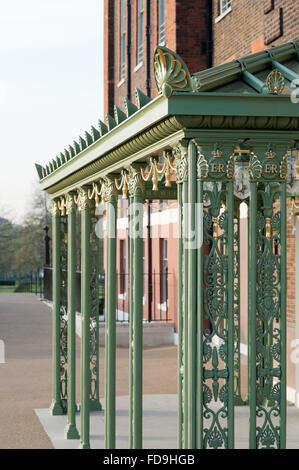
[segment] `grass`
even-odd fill
[[[0,293],[14,293],[16,288],[16,286],[0,286]]]
[[[17,282],[16,285],[12,286],[0,286],[0,293],[30,293],[31,291],[30,287],[30,283],[26,282]],[[34,283],[32,285],[32,293],[40,293],[40,286],[38,285],[36,291],[36,287]]]

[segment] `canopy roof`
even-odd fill
[[[85,184],[108,173],[117,172],[123,167],[148,155],[157,153],[185,136],[212,129],[241,131],[245,129],[249,130],[286,131],[294,135],[294,140],[298,140],[299,118],[299,106],[292,101],[290,95],[299,84],[299,40],[253,54],[195,74],[191,76],[183,60],[175,53],[164,47],[157,47],[154,56],[154,64],[155,78],[159,96],[153,99],[146,96],[137,88],[135,92],[136,104],[124,98],[124,111],[114,106],[114,118],[106,113],[106,124],[101,121],[82,136],[45,166],[35,164],[42,188],[54,196],[81,184]]]

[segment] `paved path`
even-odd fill
[[[33,294],[8,294],[0,293],[0,339],[4,340],[6,349],[6,364],[0,364],[0,448],[53,448],[52,444],[35,414],[34,409],[47,409],[51,401],[51,310]],[[177,348],[173,346],[164,347],[144,350],[144,394],[175,394],[177,390]],[[117,352],[117,394],[121,396],[128,395],[129,389],[129,356],[128,349],[120,348]],[[77,337],[77,401],[80,402],[79,390],[80,342]],[[103,378],[104,364],[104,350],[100,347],[100,371]],[[103,379],[100,378],[100,395],[103,396]]]
[[[177,449],[177,395],[163,394],[153,395],[144,395],[143,400],[143,448],[148,449]],[[63,431],[66,424],[66,416],[50,417],[47,409],[37,409],[35,411],[56,449],[74,449],[78,448],[79,440],[65,440]],[[128,414],[129,402],[129,397],[123,396],[117,398],[116,439],[116,448],[121,449],[127,449],[129,445],[128,433],[129,425],[129,418]],[[235,407],[235,449],[249,449],[249,406],[242,407]],[[299,449],[299,410],[293,406],[288,406],[287,411],[287,449]],[[104,449],[104,412],[93,412],[91,415],[91,448],[96,449]],[[80,431],[80,417],[78,413],[77,418],[77,426]],[[214,408],[212,404],[209,405]]]
[[[45,433],[34,412],[34,407],[48,407],[51,397],[51,316],[48,308],[33,294],[8,294],[0,293],[0,339],[5,342],[5,364],[0,364],[0,448],[52,448],[52,444]]]

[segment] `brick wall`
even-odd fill
[[[232,0],[232,11],[225,15],[221,20],[217,22],[218,12],[218,0],[213,0],[213,18],[214,40],[214,65],[218,65],[227,61],[231,58],[239,57],[296,39],[299,35],[299,4],[298,0],[261,0],[257,1],[239,0]]]
[[[149,94],[153,97],[157,95],[152,66],[154,51],[158,43],[158,0],[144,1],[144,14],[143,41],[144,47],[142,63],[137,64],[137,0],[131,0],[131,19],[130,72],[128,68],[128,61],[126,57],[126,79],[120,82],[120,0],[105,0],[105,39],[104,43],[105,55],[105,112],[113,110],[113,104],[123,108],[123,100],[126,95],[134,102],[134,91],[137,87],[147,94],[147,69],[148,65],[146,53],[146,30],[147,8],[149,4],[150,28],[149,83]],[[208,30],[207,0],[200,0],[193,2],[178,0],[166,0],[165,4],[166,28],[166,47],[178,52],[184,59],[191,73],[207,68],[210,64],[207,57],[210,49]],[[127,25],[127,14],[128,0],[125,0],[126,23]],[[114,82],[112,88],[110,78],[112,74]],[[127,81],[130,73],[130,82]],[[126,41],[128,36],[126,31]]]

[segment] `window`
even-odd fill
[[[167,304],[168,300],[168,241],[165,239],[160,239],[160,304]]]
[[[229,10],[231,9],[231,5],[232,1],[230,0],[220,0],[219,7],[219,15],[223,15],[225,13]]]
[[[120,294],[125,294],[126,292],[126,241],[124,240],[120,240]]]
[[[144,14],[143,5],[144,1],[142,0],[137,0],[137,64],[141,63],[143,60],[143,22]]]
[[[125,29],[125,0],[121,0],[120,5],[120,80],[124,80],[125,76],[125,40],[126,36]]]
[[[160,45],[164,45],[166,41],[165,36],[165,0],[159,0],[158,3],[158,42]]]

